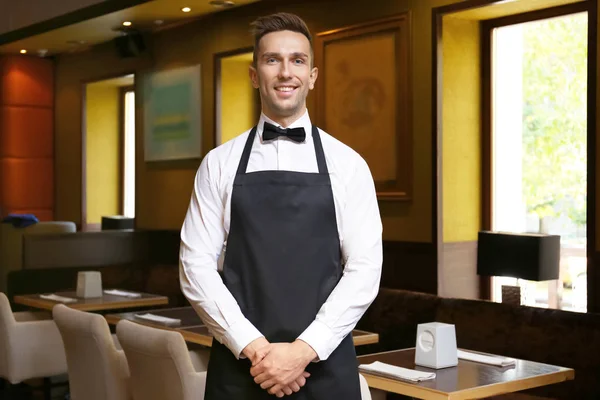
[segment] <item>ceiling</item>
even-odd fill
[[[222,11],[228,8],[237,7],[256,2],[261,0],[235,0],[235,4],[230,7],[217,7],[210,4],[208,0],[153,0],[132,7],[75,23],[22,39],[11,42],[0,46],[0,54],[17,54],[24,48],[28,54],[53,55],[60,53],[82,51],[93,45],[111,40],[123,34],[120,30],[124,30],[123,21],[130,21],[133,25],[128,29],[135,29],[143,31],[156,31],[191,21],[205,15]],[[182,7],[190,7],[191,11],[187,13],[182,12]]]

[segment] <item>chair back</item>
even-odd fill
[[[101,315],[72,309],[62,304],[53,307],[53,316],[63,339],[67,361],[71,400],[125,400],[130,398],[128,387],[128,368],[125,354],[116,348],[106,320]]]
[[[4,293],[0,292],[0,377],[8,377],[11,365],[10,364],[13,359],[11,350],[14,338],[14,334],[16,323],[8,298]]]
[[[195,371],[185,342],[181,334],[177,332],[148,327],[131,321],[121,320],[117,325],[117,335],[120,343],[127,357],[131,375],[131,388],[134,400],[200,400],[204,398],[205,373],[199,373]],[[200,379],[204,375],[204,380]]]
[[[372,398],[370,390],[367,382],[365,377],[361,374],[359,374],[360,387],[361,393],[361,400],[372,400]]]

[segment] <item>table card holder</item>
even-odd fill
[[[438,369],[456,366],[458,363],[458,356],[456,339],[455,326],[451,324],[434,322],[418,325],[417,332],[415,356],[415,364],[421,366]]]
[[[101,273],[98,271],[82,271],[78,272],[77,281],[77,286],[76,293],[77,297],[82,298],[98,298],[103,296],[102,285]]]

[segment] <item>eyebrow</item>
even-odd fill
[[[273,58],[281,57],[281,53],[273,52],[267,52],[263,54],[262,58],[268,58],[275,57]],[[298,58],[308,58],[308,56],[306,53],[300,52],[293,52],[295,53],[291,53],[291,57]]]

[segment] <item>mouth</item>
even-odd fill
[[[282,86],[277,86],[273,89],[278,93],[279,97],[286,98],[291,97],[295,92],[298,88],[297,86],[289,85],[280,85]]]

